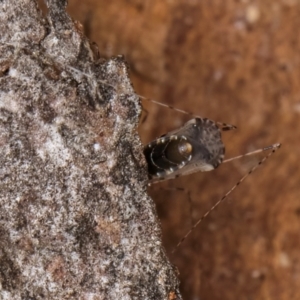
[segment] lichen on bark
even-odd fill
[[[161,245],[161,234],[153,203],[146,193],[147,178],[145,161],[142,152],[142,146],[137,133],[140,105],[129,80],[125,61],[121,56],[106,61],[95,59],[89,43],[82,33],[80,24],[72,21],[65,11],[66,1],[48,1],[48,15],[45,19],[34,1],[3,0],[0,5],[0,220],[0,299],[166,299],[173,297],[181,298],[178,289],[178,281]]]

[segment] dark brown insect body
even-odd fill
[[[151,183],[153,182],[170,179],[200,171],[209,171],[218,167],[223,161],[225,152],[225,148],[221,138],[221,130],[215,122],[206,118],[194,118],[187,122],[180,128],[164,135],[150,143],[145,147],[144,152],[148,165],[148,171]]]

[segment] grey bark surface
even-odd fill
[[[141,108],[138,97],[134,94],[123,58],[118,57],[105,61],[95,59],[89,43],[82,33],[80,24],[72,21],[65,11],[66,1],[48,1],[48,15],[45,19],[33,0],[5,0],[0,2],[0,226],[0,299],[181,299],[178,289],[178,281],[161,245],[161,233],[153,202],[146,194],[147,178],[145,161],[142,152],[143,148],[137,133],[138,120]]]

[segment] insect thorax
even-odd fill
[[[144,152],[148,165],[148,171],[151,182],[165,180],[200,171],[209,171],[216,168],[222,163],[225,152],[225,148],[221,138],[221,130],[214,121],[204,118],[196,118],[190,120],[178,129],[168,133],[153,141],[145,147]]]

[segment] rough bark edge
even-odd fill
[[[49,19],[44,21],[35,1],[4,1],[0,4],[1,55],[0,64],[1,78],[0,114],[1,186],[0,230],[1,236],[0,272],[1,288],[0,294],[3,299],[172,299],[179,299],[178,282],[161,246],[160,232],[153,203],[146,194],[147,175],[140,141],[136,132],[140,110],[139,102],[131,87],[125,63],[121,57],[101,63],[95,61],[88,42],[81,32],[79,24],[73,22],[65,11],[66,1],[48,1]]]

